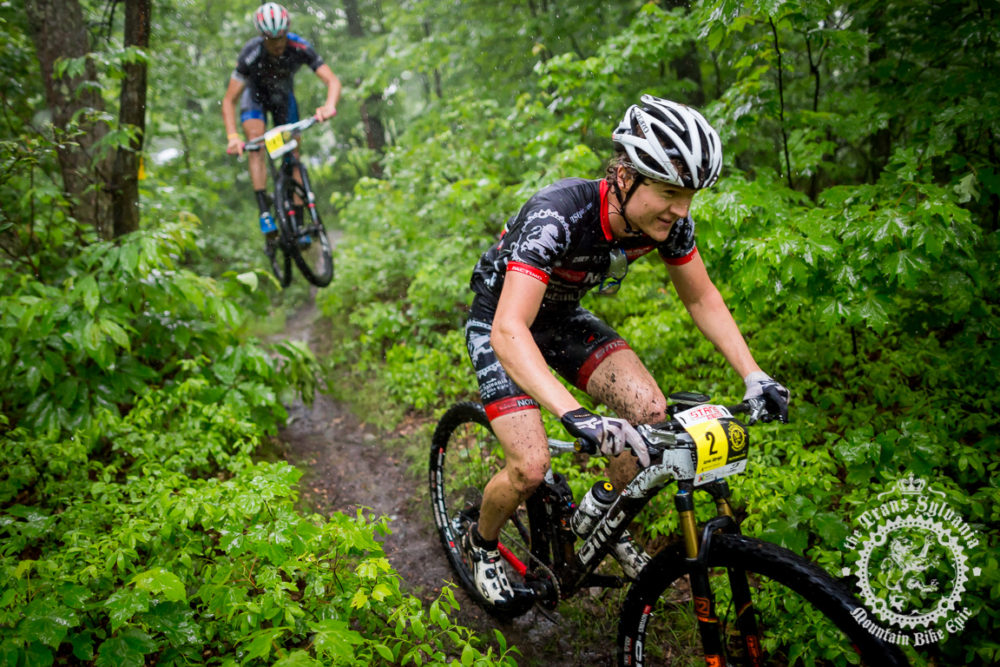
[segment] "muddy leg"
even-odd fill
[[[546,436],[538,409],[529,409],[503,415],[493,420],[491,425],[505,452],[506,466],[490,480],[484,491],[478,526],[480,534],[488,540],[496,539],[503,524],[516,510],[519,504],[525,500],[542,482],[550,463]]]
[[[665,419],[667,401],[650,373],[631,349],[622,349],[608,356],[592,374],[586,388],[587,392],[597,401],[610,407],[617,415],[633,424],[654,423]],[[609,477],[618,492],[634,477],[638,470],[637,458],[626,452],[610,460],[608,468]]]

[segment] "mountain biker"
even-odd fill
[[[253,17],[254,26],[259,33],[242,47],[222,102],[222,113],[228,139],[227,154],[243,155],[243,143],[236,131],[235,110],[238,100],[242,127],[247,140],[255,139],[265,133],[265,114],[270,113],[274,125],[298,122],[299,112],[293,89],[294,75],[300,66],[307,64],[327,87],[326,102],[315,110],[315,117],[321,122],[336,115],[336,106],[340,98],[341,84],[338,78],[308,42],[289,30],[289,14],[283,6],[269,1],[258,8]],[[249,171],[261,217],[261,230],[272,235],[276,228],[270,214],[270,204],[265,190],[267,178],[265,156],[259,151],[249,154]]]
[[[716,287],[710,279],[695,244],[695,225],[688,212],[695,193],[717,181],[722,159],[720,138],[700,113],[690,107],[644,94],[639,105],[632,105],[612,135],[614,152],[603,179],[567,178],[538,191],[507,222],[501,238],[479,259],[470,282],[474,297],[466,327],[467,345],[490,423],[505,452],[506,465],[485,487],[478,523],[471,525],[461,544],[485,600],[501,606],[514,597],[496,542],[503,523],[542,481],[550,462],[540,406],[559,416],[570,434],[591,442],[610,458],[609,477],[619,492],[637,472],[636,456],[642,465],[650,463],[645,444],[632,425],[665,420],[667,402],[657,383],[623,338],[578,302],[590,290],[615,293],[632,260],[657,249],[680,299],[703,334],[712,342],[745,382],[745,398],[764,396],[776,417],[787,420],[789,392],[760,369]],[[612,550],[627,576],[635,578],[649,557],[635,547],[627,534]],[[549,367],[619,416],[605,417],[591,413],[551,374]]]

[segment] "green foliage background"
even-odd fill
[[[280,294],[264,273],[245,164],[225,156],[219,102],[256,1],[224,3],[166,0],[154,3],[142,231],[112,244],[97,243],[91,226],[68,215],[54,158],[54,142],[71,139],[74,128],[51,128],[20,1],[0,5],[4,76],[0,234],[17,235],[20,249],[0,254],[0,657],[13,665],[87,660],[107,664],[364,662],[510,660],[504,649],[451,624],[449,592],[427,609],[404,594],[372,536],[385,522],[368,517],[315,517],[296,511],[296,470],[267,458],[265,443],[285,417],[283,403],[326,384],[371,423],[441,412],[452,400],[477,397],[461,331],[471,266],[528,194],[559,177],[601,175],[612,129],[625,107],[646,91],[699,106],[720,132],[726,151],[723,179],[695,201],[699,249],[764,369],[788,384],[793,394],[793,425],[757,429],[755,458],[736,499],[750,508],[744,530],[806,554],[834,573],[851,562],[844,542],[873,495],[910,471],[941,490],[982,539],[969,562],[979,569],[962,600],[975,614],[962,633],[913,657],[916,664],[971,664],[997,661],[998,537],[998,218],[1000,211],[997,2],[810,1],[657,3],[536,0],[519,3],[360,0],[363,37],[348,36],[343,4],[288,2],[296,31],[312,41],[346,85],[338,116],[305,144],[327,220],[339,233],[336,281],[316,298],[331,324],[331,358],[316,360],[302,346],[259,341],[305,293],[301,285]],[[695,388],[726,402],[741,397],[740,381],[694,329],[655,260],[636,265],[618,296],[586,303],[625,335],[666,391]],[[85,2],[109,110],[115,108],[123,55],[104,3]],[[801,625],[786,638],[790,654],[849,660]],[[384,122],[389,146],[383,156],[367,148],[361,102]],[[666,502],[650,512],[647,540],[671,534],[676,522]],[[303,110],[322,99],[319,83],[306,70],[296,80]],[[578,495],[601,469],[597,464],[567,471]],[[111,132],[108,149],[125,140]]]

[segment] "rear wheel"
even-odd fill
[[[310,202],[305,187],[289,174],[286,174],[283,184],[283,195],[278,203],[285,214],[288,222],[288,251],[305,278],[311,283],[319,287],[327,286],[331,282],[333,275],[332,249],[326,231],[314,202]],[[299,169],[305,172],[305,167],[299,164]]]
[[[527,612],[535,600],[530,584],[548,576],[540,560],[530,554],[530,526],[526,507],[522,505],[500,533],[501,552],[505,560],[505,569],[513,587],[520,593],[513,603],[500,608],[486,601],[479,593],[460,545],[470,525],[478,519],[483,490],[488,482],[503,466],[503,452],[499,442],[493,434],[483,407],[475,403],[459,403],[450,408],[441,418],[433,435],[429,463],[429,482],[433,515],[442,545],[459,582],[472,598],[489,613],[499,618],[512,618]]]
[[[864,608],[858,600],[826,572],[782,547],[739,535],[719,534],[712,537],[708,561],[719,626],[726,653],[720,664],[790,665],[795,664],[842,665],[859,663],[878,667],[909,664],[898,647],[877,639],[852,616],[852,611]],[[627,593],[619,628],[618,645],[619,665],[704,665],[706,661],[693,615],[691,595],[686,576],[690,567],[678,544],[658,554]],[[741,568],[746,571],[759,628],[759,662],[753,663],[739,634],[724,568]]]

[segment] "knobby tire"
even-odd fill
[[[318,287],[325,287],[331,282],[333,275],[332,249],[324,226],[318,212],[313,208],[311,213],[308,204],[308,196],[303,186],[290,174],[292,168],[288,168],[284,176],[278,205],[282,210],[287,222],[287,251],[307,281]],[[300,219],[296,219],[292,208],[296,198],[302,203]],[[305,166],[296,162],[304,177],[308,178]]]
[[[788,550],[773,544],[740,535],[718,534],[712,537],[707,565],[716,568],[740,567],[747,572],[755,606],[765,587],[778,586],[772,590],[780,595],[783,606],[803,604],[803,609],[795,616],[798,622],[810,614],[805,607],[811,607],[829,621],[822,626],[846,652],[856,651],[864,665],[883,667],[909,664],[898,647],[878,639],[856,621],[851,612],[862,605],[844,586],[823,570]],[[679,612],[692,616],[690,594],[681,594],[673,587],[688,574],[690,566],[679,545],[672,545],[657,555],[628,592],[620,621],[618,640],[618,664],[633,667],[664,664],[684,665],[683,657],[665,645],[676,641]],[[724,641],[734,649],[728,664],[742,664],[741,641],[735,637],[736,620],[722,618],[733,612],[717,599]],[[770,656],[765,650],[764,664],[788,665],[791,657],[768,641],[769,624],[757,608],[764,648],[772,647]],[[717,575],[713,591],[728,587],[728,577]],[[824,662],[819,655],[804,656],[816,660],[815,664],[837,664]],[[691,664],[706,664],[700,654]],[[695,632],[693,642],[700,648],[700,641]],[[798,599],[791,597],[788,592],[797,593]]]
[[[461,548],[461,539],[471,523],[478,519],[483,490],[488,482],[503,466],[502,449],[491,429],[483,407],[477,403],[463,402],[452,406],[441,418],[432,437],[429,461],[429,485],[434,519],[442,546],[459,583],[476,603],[497,619],[508,620],[527,612],[533,604],[527,600],[520,600],[504,608],[499,608],[482,597],[475,584],[470,566],[466,561]],[[529,522],[523,504],[501,532],[500,541],[520,562],[528,566],[529,571],[522,576],[508,562],[505,569],[514,588],[526,586],[526,580],[533,576],[534,563],[528,553]]]

